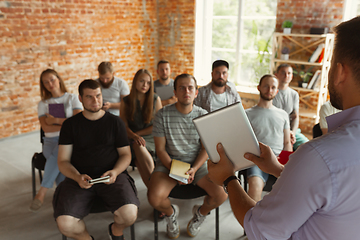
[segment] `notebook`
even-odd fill
[[[178,181],[180,181],[186,184],[188,184],[189,175],[184,174],[191,168],[191,165],[188,163],[180,161],[181,160],[172,159],[172,162],[169,175],[171,177]]]
[[[259,156],[260,154],[259,144],[241,103],[240,102],[225,107],[197,118],[193,119],[196,128],[202,142],[211,160],[216,163],[221,159],[216,149],[217,144],[221,142],[224,147],[226,155],[233,163],[235,167],[235,170],[242,170],[255,165],[253,163],[243,157],[246,152],[249,152]]]
[[[158,94],[161,100],[166,100],[171,98],[174,94],[174,87],[172,86],[165,86],[161,87],[157,87],[156,90],[157,96]]]
[[[55,104],[57,103],[53,104],[49,104],[49,114],[56,118],[66,118],[65,113],[64,104],[62,103]]]

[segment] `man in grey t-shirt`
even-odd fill
[[[283,110],[273,106],[272,102],[278,91],[278,81],[274,75],[264,75],[260,80],[258,87],[260,94],[260,98],[258,104],[251,108],[246,110],[247,115],[257,138],[259,142],[261,142],[271,147],[271,148],[277,157],[282,150],[292,151],[292,146],[290,140],[290,127],[288,114]],[[248,195],[256,201],[260,201],[262,190],[268,178],[268,174],[263,172],[256,166],[255,166],[247,170],[247,174],[249,186]]]
[[[193,217],[189,222],[187,229],[188,234],[192,237],[196,236],[200,230],[200,226],[212,209],[218,207],[226,200],[227,196],[222,187],[216,185],[210,181],[207,176],[207,167],[206,162],[208,156],[201,142],[194,125],[192,119],[208,112],[197,106],[193,105],[193,101],[198,92],[195,78],[188,74],[181,74],[175,78],[174,85],[174,91],[178,101],[174,104],[166,106],[158,111],[155,117],[153,125],[153,132],[158,160],[154,171],[150,180],[150,185],[148,189],[148,201],[157,210],[164,213],[167,221],[167,235],[172,239],[178,238],[180,231],[177,219],[179,212],[178,206],[172,205],[168,197],[171,191],[179,182],[169,176],[169,172],[173,158],[174,159],[190,163],[191,167],[187,172],[189,176],[188,184],[195,184],[204,189],[208,195],[206,196],[202,205],[195,205],[193,208]]]
[[[293,145],[293,149],[295,150],[302,144],[309,141],[301,132],[299,125],[299,95],[296,91],[289,87],[289,85],[293,77],[293,70],[291,66],[287,64],[282,64],[278,66],[275,74],[278,79],[279,83],[279,91],[273,101],[273,105],[284,110],[288,113],[290,120],[291,138],[291,142]]]
[[[175,103],[177,100],[174,94],[170,94],[170,97],[165,97],[162,95],[169,95],[167,94],[162,94],[157,90],[160,88],[164,89],[169,88],[165,91],[169,91],[169,90],[173,91],[174,80],[170,78],[171,72],[170,63],[166,60],[161,60],[158,62],[157,69],[157,73],[159,76],[159,80],[158,78],[155,82],[154,80],[154,92],[158,94],[160,96],[161,100],[162,106],[164,106]]]
[[[98,65],[99,78],[95,80],[98,81],[101,85],[102,92],[103,96],[103,105],[102,109],[111,113],[117,116],[121,115],[120,114],[120,105],[122,100],[125,96],[129,95],[130,91],[128,85],[126,81],[120,78],[114,76],[114,68],[110,62],[103,62]]]

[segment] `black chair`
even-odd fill
[[[318,124],[315,124],[312,130],[313,135],[313,139],[314,138],[321,136],[322,136],[323,133],[322,132],[320,125],[320,123],[316,123]]]
[[[41,185],[42,179],[42,172],[44,169],[46,161],[46,159],[41,151],[40,153],[35,152],[32,158],[31,166],[32,172],[32,186],[33,198],[35,197],[36,193],[36,177],[35,175],[36,169],[38,170],[40,183]],[[43,146],[44,142],[43,137],[45,136],[44,132],[41,127],[40,132],[40,141]]]
[[[96,213],[100,213],[109,211],[106,207],[106,206],[103,200],[99,197],[95,198],[94,202],[90,211],[91,214]],[[133,223],[130,228],[131,236],[131,240],[135,240],[135,228]],[[64,235],[62,235],[62,240],[67,240],[67,237]]]
[[[177,199],[193,199],[201,197],[207,195],[206,191],[199,187],[199,186],[191,184],[187,184],[189,185],[178,185],[170,192],[169,197]],[[158,218],[159,212],[155,208],[154,213],[154,240],[158,240]],[[219,207],[215,209],[216,214],[215,219],[215,240],[219,240]]]
[[[31,164],[32,174],[32,188],[33,198],[35,197],[36,193],[36,168],[38,171],[40,183],[41,185],[42,179],[42,171],[44,170],[45,162],[46,164],[46,159],[43,154],[42,152],[38,153],[37,152],[33,155]]]

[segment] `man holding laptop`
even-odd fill
[[[290,127],[288,114],[283,110],[272,105],[272,100],[276,95],[278,91],[278,81],[276,77],[272,75],[264,75],[259,82],[258,88],[260,95],[259,103],[255,106],[246,110],[247,115],[258,141],[268,145],[272,149],[276,156],[278,156],[282,150],[288,151],[292,151],[292,146],[290,140]],[[248,192],[249,196],[257,202],[261,200],[261,194],[264,186],[269,176],[269,174],[263,172],[256,166],[246,169],[249,186]]]
[[[174,94],[174,80],[170,78],[171,72],[170,63],[166,60],[160,60],[158,63],[157,68],[157,72],[159,76],[158,80],[154,81],[154,92],[158,94],[161,100],[162,106],[165,106],[176,102],[177,100]]]
[[[335,43],[329,74],[329,82],[328,87],[331,105],[343,111],[327,117],[329,132],[325,135],[305,143],[291,155],[285,166],[279,163],[276,157],[268,146],[260,144],[261,155],[259,157],[247,152],[244,156],[254,162],[262,170],[279,178],[274,185],[272,191],[257,203],[246,194],[240,184],[236,179],[232,163],[227,159],[224,148],[218,143],[218,150],[221,160],[216,164],[209,162],[209,178],[218,185],[222,185],[225,181],[228,190],[231,207],[239,223],[244,227],[249,239],[306,239],[310,240],[327,239],[358,239],[359,235],[360,207],[360,190],[358,182],[360,171],[360,69],[360,33],[353,29],[360,29],[360,17],[356,17],[351,20],[342,23],[334,28],[335,36]],[[230,182],[225,180],[231,178]]]
[[[189,74],[181,74],[175,78],[174,85],[174,93],[178,100],[176,103],[164,107],[158,111],[154,119],[153,130],[156,152],[158,158],[155,169],[150,180],[150,185],[148,189],[148,201],[154,208],[161,212],[165,213],[165,218],[167,222],[167,234],[169,238],[174,239],[180,235],[180,228],[177,219],[179,212],[178,206],[172,205],[168,197],[171,191],[179,182],[169,176],[171,165],[173,159],[179,160],[192,164],[186,174],[189,175],[188,184],[195,184],[204,189],[209,194],[205,197],[203,205],[195,205],[193,208],[193,218],[189,221],[187,229],[188,234],[193,237],[197,235],[204,220],[211,210],[221,205],[228,198],[222,187],[210,182],[207,176],[207,167],[206,162],[208,156],[201,142],[194,125],[192,119],[207,113],[205,110],[192,104],[197,94],[197,86],[195,78]]]
[[[213,62],[212,69],[212,81],[204,87],[199,88],[199,92],[198,95],[194,101],[194,104],[210,112],[232,104],[237,102],[241,102],[241,99],[236,89],[234,84],[228,81],[228,75],[229,65],[227,61],[221,60],[217,60]]]
[[[58,162],[59,170],[67,177],[56,189],[53,200],[54,216],[61,233],[74,239],[92,239],[87,230],[83,218],[89,213],[93,200],[97,197],[101,197],[107,207],[114,215],[114,222],[110,224],[108,230],[112,240],[123,240],[123,230],[134,223],[137,217],[139,202],[134,181],[128,174],[126,170],[131,160],[131,153],[126,132],[125,125],[119,117],[102,110],[102,97],[100,84],[96,81],[89,79],[83,81],[79,86],[79,98],[83,105],[84,111],[66,120],[62,126],[59,141]],[[108,178],[103,182],[99,181],[91,182],[99,177]]]

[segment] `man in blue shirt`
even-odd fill
[[[263,171],[279,177],[271,192],[256,204],[244,191],[234,175],[233,167],[227,158],[224,150],[219,143],[218,149],[221,159],[218,164],[209,163],[209,176],[212,181],[227,188],[232,209],[237,219],[244,228],[249,239],[306,239],[310,240],[327,239],[358,239],[359,232],[358,228],[360,219],[360,189],[357,182],[360,171],[360,77],[360,33],[354,30],[360,28],[360,16],[335,27],[336,38],[329,76],[329,86],[330,100],[333,106],[344,111],[328,117],[329,133],[304,144],[291,156],[289,161],[285,166],[280,164],[270,148],[260,143],[261,156],[259,157],[248,153],[244,156],[259,166]]]

